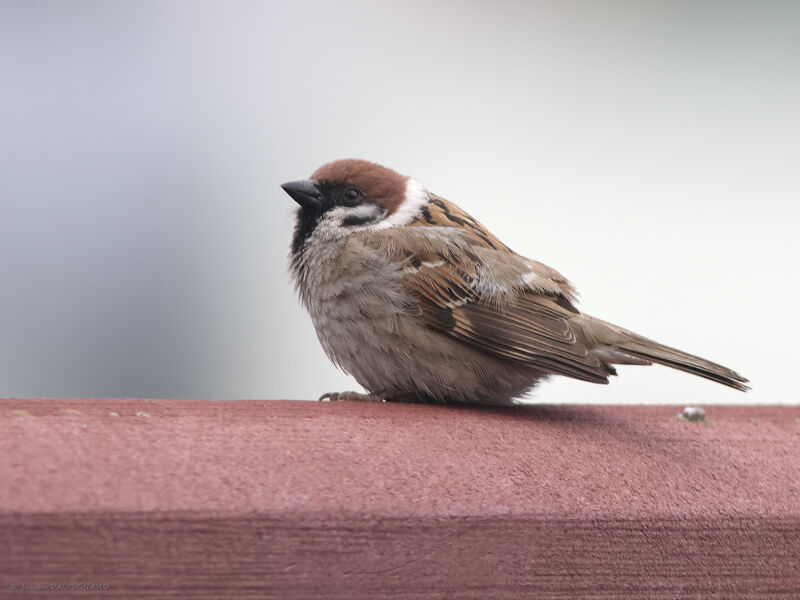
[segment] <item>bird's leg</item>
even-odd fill
[[[381,402],[385,402],[384,398],[380,396],[371,394],[363,394],[351,391],[326,393],[321,396],[317,401],[328,401],[332,402],[341,401]]]

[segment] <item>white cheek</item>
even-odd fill
[[[385,210],[373,204],[364,204],[353,207],[347,207],[337,206],[327,211],[323,216],[315,229],[314,233],[327,238],[337,238],[346,236],[356,231],[374,228],[376,223],[384,216]],[[346,221],[353,220],[366,220],[361,224],[347,226]]]

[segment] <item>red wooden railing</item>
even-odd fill
[[[707,421],[695,423],[675,418],[681,407],[543,406],[503,410],[388,404],[249,401],[106,400],[0,400],[0,598],[367,598],[800,598],[800,407],[707,407]]]

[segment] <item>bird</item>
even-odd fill
[[[368,393],[345,392],[324,394],[321,399],[510,406],[548,377],[558,375],[604,385],[617,373],[614,365],[664,365],[746,392],[748,380],[727,367],[665,345],[579,311],[575,287],[555,269],[516,253],[459,206],[426,189],[418,180],[373,162],[357,159],[339,159],[322,165],[307,179],[285,183],[281,187],[298,205],[289,254],[289,269],[298,296],[310,316],[324,351],[334,364],[351,375]]]

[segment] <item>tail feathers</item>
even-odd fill
[[[645,339],[645,341],[633,341],[620,347],[625,352],[644,359],[705,378],[742,391],[747,391],[751,388],[745,384],[748,380],[730,369],[697,356],[682,352],[676,349],[653,342]]]
[[[602,360],[607,360],[614,364],[647,364],[656,363],[702,377],[742,391],[751,390],[746,384],[748,380],[729,368],[699,357],[659,343],[606,322],[592,319],[593,325],[588,333],[604,346],[594,352]]]

